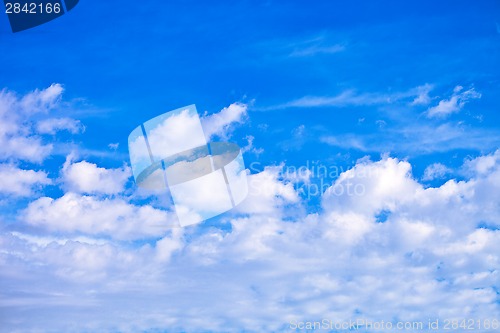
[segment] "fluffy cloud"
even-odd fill
[[[486,175],[491,173],[497,168],[500,163],[500,149],[495,151],[495,153],[489,155],[481,156],[477,158],[466,161],[464,166],[466,170],[474,175]]]
[[[315,214],[293,208],[303,203],[290,182],[280,176],[281,167],[268,167],[263,172],[250,176],[251,189],[247,201],[234,216],[225,216],[226,223],[165,231],[163,239],[129,246],[114,242],[95,243],[71,240],[47,243],[34,240],[20,234],[4,233],[0,236],[0,264],[11,269],[0,269],[0,281],[11,288],[0,300],[6,318],[3,327],[13,331],[19,324],[11,318],[18,318],[21,313],[29,316],[28,328],[49,327],[54,330],[109,331],[135,332],[154,329],[176,331],[289,331],[289,323],[293,321],[330,319],[341,320],[360,318],[377,321],[405,320],[426,322],[430,318],[461,318],[494,319],[500,315],[498,300],[498,272],[500,268],[500,209],[497,198],[500,191],[500,164],[497,152],[466,162],[471,177],[463,181],[450,180],[441,186],[426,188],[412,177],[410,163],[386,157],[379,161],[360,160],[354,168],[343,173],[322,198],[323,210]],[[32,203],[24,215],[31,226],[45,226],[54,230],[79,230],[92,235],[117,234],[127,240],[133,231],[154,237],[155,223],[147,222],[162,214],[153,210],[141,213],[141,208],[120,201],[68,194],[57,200],[43,198]],[[65,306],[65,317],[53,320],[61,305]],[[44,281],[42,295],[32,280]],[[82,320],[83,313],[92,313],[92,320]],[[377,218],[382,210],[387,216],[383,222]]]
[[[288,205],[298,204],[300,199],[298,194],[295,190],[292,182],[288,180],[284,182],[280,181],[282,175],[283,166],[266,167],[264,171],[257,174],[248,176],[248,197],[236,209],[240,212],[250,214],[268,214],[272,216],[279,213]]]
[[[229,135],[231,130],[231,126],[238,123],[242,123],[245,119],[247,114],[247,105],[240,103],[233,103],[219,112],[202,118],[202,123],[205,134],[208,139],[215,135],[225,138]]]
[[[53,133],[59,129],[75,130],[78,123],[67,118],[57,120],[53,119],[45,120],[42,119],[37,126],[33,125],[33,116],[44,117],[44,115],[58,106],[63,92],[63,87],[59,84],[53,84],[49,87],[42,90],[36,90],[21,97],[12,92],[5,90],[0,91],[0,159],[14,159],[32,162],[42,162],[52,151],[53,145],[49,143],[45,143],[40,134]]]
[[[422,180],[426,181],[431,180],[438,178],[442,178],[447,174],[451,172],[452,170],[448,168],[444,165],[440,163],[435,163],[430,165],[424,170],[424,174]]]
[[[464,162],[462,170],[465,180],[449,180],[439,187],[426,187],[413,177],[411,163],[386,156],[379,161],[359,160],[353,168],[342,173],[320,199],[321,207],[311,211],[303,193],[299,193],[294,184],[310,182],[310,172],[296,178],[285,173],[283,165],[267,167],[261,172],[249,176],[249,193],[247,199],[230,213],[196,226],[176,229],[177,221],[173,213],[153,207],[124,190],[131,173],[128,167],[105,169],[87,161],[75,162],[70,155],[61,170],[63,195],[33,199],[19,213],[16,220],[0,229],[0,321],[0,332],[62,331],[123,332],[153,331],[236,332],[288,331],[291,321],[331,319],[406,320],[427,322],[428,318],[462,318],[491,319],[499,317],[500,223],[500,151]],[[27,119],[34,113],[42,114],[57,106],[63,88],[55,85],[20,98],[4,90],[0,96],[1,158],[41,161],[51,150],[38,135],[70,127],[50,120],[33,125]],[[29,195],[50,181],[44,171],[24,170],[15,164],[0,164],[1,191],[11,196]],[[247,106],[233,104],[219,113],[203,118],[209,135],[229,135],[231,125],[243,121]],[[384,103],[380,96],[343,96],[345,105],[364,103]],[[427,90],[423,88],[399,98],[408,102],[419,99],[426,103]],[[448,144],[457,138],[444,130],[435,132]],[[429,168],[428,177],[445,176],[435,164]],[[14,151],[12,147],[23,148],[25,152]],[[428,141],[415,140],[419,146]],[[422,129],[422,137],[430,132]]]
[[[28,113],[48,112],[50,110],[54,108],[60,99],[64,90],[61,84],[53,84],[46,89],[40,90],[36,89],[36,90],[32,92],[27,94],[20,99],[19,103],[22,109]]]
[[[366,213],[364,214],[372,215],[384,209],[392,209],[414,197],[417,190],[420,186],[417,182],[410,177],[411,169],[411,165],[407,162],[389,158],[377,162],[361,161],[353,168],[341,174],[333,186],[327,189],[323,198],[323,207],[328,211]]]
[[[14,165],[10,164],[0,164],[0,193],[5,195],[22,196],[24,197],[32,195],[35,189],[51,183],[51,181],[44,171],[27,170],[21,169]]]
[[[427,117],[431,118],[440,117],[445,117],[453,113],[459,112],[465,105],[469,100],[481,98],[481,94],[479,93],[473,88],[463,91],[463,86],[456,86],[453,91],[452,96],[448,99],[444,99],[440,101],[437,105],[428,109],[427,113]]]
[[[117,194],[123,191],[126,183],[131,176],[131,171],[129,167],[125,166],[121,168],[109,169],[99,167],[95,164],[84,161],[74,163],[72,162],[73,156],[69,155],[63,167],[62,176],[65,187],[70,191],[79,193],[100,194],[105,194],[109,195],[113,194]]]
[[[130,204],[122,199],[100,199],[95,197],[71,193],[67,193],[58,199],[43,197],[30,203],[21,215],[24,221],[30,225],[42,228],[52,232],[68,234],[83,233],[89,235],[102,236],[114,239],[124,240],[129,239],[140,239],[154,237],[161,237],[170,228],[177,225],[176,218],[165,211],[156,209],[147,205],[138,206]]]

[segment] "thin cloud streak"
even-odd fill
[[[334,45],[328,46],[323,46],[315,45],[310,47],[306,47],[301,49],[299,48],[293,51],[290,55],[292,57],[302,57],[313,56],[319,54],[333,54],[345,51],[346,47],[343,45],[338,44]]]
[[[278,110],[290,108],[305,108],[328,107],[364,106],[391,104],[409,99],[408,103],[413,104],[425,104],[429,102],[428,94],[432,89],[432,85],[427,84],[416,87],[404,92],[384,93],[358,93],[352,89],[346,90],[336,95],[330,96],[306,96],[283,103],[271,106],[252,109],[263,111]]]
[[[407,126],[403,128],[397,129],[386,130],[380,133],[362,134],[327,135],[320,138],[320,141],[329,145],[346,149],[353,149],[365,152],[399,152],[415,154],[424,154],[449,151],[459,149],[469,149],[481,151],[494,149],[500,146],[500,137],[497,132],[483,129],[474,129],[450,123],[446,123],[438,126],[424,125]]]

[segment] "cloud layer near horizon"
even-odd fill
[[[138,201],[139,194],[125,188],[130,172],[127,166],[107,168],[85,160],[75,161],[71,155],[59,169],[59,177],[52,178],[35,164],[29,168],[20,161],[43,162],[28,155],[10,155],[0,165],[14,185],[0,188],[4,202],[17,202],[19,197],[30,196],[29,202],[19,209],[14,222],[2,216],[6,226],[0,230],[0,308],[1,332],[22,332],[51,331],[133,332],[149,330],[235,332],[287,331],[291,321],[331,319],[346,320],[360,317],[372,320],[426,321],[430,318],[460,318],[493,319],[499,317],[500,219],[500,150],[466,161],[461,170],[466,179],[459,181],[450,178],[440,186],[426,187],[412,175],[410,162],[386,156],[374,161],[363,159],[341,174],[320,199],[320,210],[308,214],[304,194],[297,191],[296,182],[308,182],[300,177],[283,177],[284,164],[265,167],[263,171],[249,176],[250,195],[241,206],[213,225],[168,229],[169,211],[149,202]],[[19,118],[11,121],[24,129],[4,134],[3,140],[36,140],[40,148],[51,144],[25,119]],[[232,122],[241,122],[247,107],[237,105],[223,109],[220,115],[225,121],[213,121],[213,133],[222,135]],[[28,102],[41,109],[55,107],[50,89],[36,92],[37,100]],[[43,186],[57,183],[63,194],[59,196],[43,192]],[[22,104],[25,98],[3,93],[7,100]],[[0,106],[6,115],[9,109],[4,97]]]

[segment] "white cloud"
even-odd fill
[[[295,204],[299,204],[299,197],[295,190],[292,182],[289,181],[283,182],[279,180],[282,175],[283,165],[278,166],[266,167],[262,172],[248,176],[248,196],[240,205],[236,207],[236,211],[254,215],[257,214],[268,214],[272,216],[279,214],[286,205]]]
[[[424,176],[423,174],[422,180],[426,181],[430,180],[443,178],[445,176],[451,172],[452,170],[440,163],[436,163],[429,165],[424,171]]]
[[[479,93],[473,88],[463,91],[463,87],[457,85],[454,89],[452,96],[448,99],[444,99],[440,101],[437,106],[432,107],[427,110],[427,117],[431,118],[440,117],[445,117],[453,113],[459,112],[465,105],[469,100],[481,98],[481,94]]]
[[[33,161],[40,161],[49,154],[52,148],[51,145],[44,145],[39,137],[33,134],[28,124],[25,123],[26,120],[21,118],[25,111],[19,105],[20,103],[18,99],[13,93],[3,90],[0,94],[0,159],[18,158]]]
[[[350,149],[354,148],[363,151],[367,151],[371,149],[367,147],[368,142],[365,142],[365,138],[357,135],[351,134],[346,135],[336,136],[331,135],[327,136],[321,136],[320,141],[332,146],[341,147]]]
[[[33,127],[33,116],[36,114],[44,114],[57,107],[62,95],[63,89],[60,84],[54,84],[43,90],[36,90],[20,97],[15,94],[4,89],[0,93],[0,159],[7,160],[14,159],[32,162],[41,162],[52,152],[52,144],[45,144],[39,134],[42,134],[53,131],[63,124],[54,124],[54,120],[43,120],[39,123],[41,132],[38,132],[36,127]],[[70,120],[66,119],[66,125],[68,125]]]
[[[282,51],[289,52],[288,57],[309,57],[319,55],[326,55],[333,54],[345,51],[346,48],[345,43],[340,44],[333,41],[331,37],[325,34],[321,34],[300,39],[294,38],[290,40],[273,40],[271,45],[265,49],[270,50],[274,50],[281,53]]]
[[[411,165],[407,162],[391,158],[387,158],[376,163],[364,161],[360,162],[353,168],[342,173],[332,186],[325,193],[322,203],[324,208],[329,211],[365,213],[369,215],[373,215],[382,210],[391,210],[414,197],[416,192],[420,185],[411,178]]]
[[[247,114],[247,105],[240,103],[234,103],[224,108],[219,112],[202,118],[202,124],[207,140],[214,136],[218,136],[222,138],[226,138],[230,134],[232,130],[233,125],[239,123],[243,123],[246,118]]]
[[[416,90],[418,94],[411,103],[411,105],[426,105],[430,103],[431,99],[429,95],[430,92],[433,88],[433,86],[429,84],[425,84],[425,85],[417,87]]]
[[[248,135],[244,138],[247,140],[247,145],[242,148],[242,152],[244,153],[246,152],[250,152],[258,156],[264,152],[264,149],[262,148],[258,148],[254,147],[254,136],[250,135]]]
[[[484,175],[489,173],[496,168],[497,168],[500,163],[500,149],[495,151],[495,153],[488,155],[482,156],[466,161],[464,165],[465,169],[473,174],[478,175]]]
[[[347,149],[354,149],[366,152],[384,152],[422,154],[460,149],[467,149],[481,151],[495,149],[500,143],[500,138],[493,129],[476,127],[464,121],[437,123],[421,117],[421,107],[430,104],[433,99],[429,94],[433,87],[430,83],[402,92],[397,92],[386,94],[357,94],[352,91],[345,91],[337,96],[329,97],[306,97],[281,105],[275,108],[296,107],[314,107],[329,106],[336,107],[380,105],[380,109],[388,119],[374,121],[380,127],[374,131],[364,120],[364,116],[358,120],[358,132],[326,135],[319,131],[319,140],[330,145]],[[482,96],[472,88],[466,91],[460,86],[456,86],[451,98],[441,100],[437,105],[427,108],[425,115],[430,118],[437,117],[443,118],[451,113],[460,111],[468,102]]]
[[[65,238],[50,236],[41,236],[26,234],[19,232],[12,232],[11,235],[22,240],[27,242],[28,244],[32,244],[41,247],[45,247],[54,243],[59,245],[63,245],[69,242],[78,242],[84,244],[88,244],[95,245],[93,244],[101,245],[109,243],[109,241],[105,239],[92,238],[83,236],[79,236],[72,238]]]
[[[110,143],[109,145],[108,143],[108,148],[112,150],[117,150],[119,147],[119,143]]]
[[[41,327],[55,331],[118,331],[129,332],[157,330],[200,332],[211,331],[287,332],[291,320],[346,320],[360,318],[376,321],[411,320],[427,323],[427,319],[470,318],[491,319],[500,316],[498,297],[500,261],[500,209],[497,198],[500,192],[500,161],[496,153],[465,162],[471,173],[465,181],[448,180],[443,186],[426,188],[412,176],[410,163],[386,156],[380,161],[359,160],[355,167],[341,174],[328,194],[323,197],[323,209],[311,214],[300,208],[303,203],[290,181],[280,177],[282,166],[265,168],[263,172],[250,176],[249,196],[233,216],[227,215],[220,224],[158,232],[167,214],[149,207],[134,206],[121,199],[110,200],[68,193],[59,199],[41,198],[30,204],[20,221],[52,232],[57,241],[33,239],[24,234],[0,232],[0,281],[7,286],[0,299],[4,317],[3,327],[8,331],[33,331]],[[111,241],[104,243],[58,236],[77,231],[95,237],[109,236],[121,240],[153,237],[153,241],[135,243]],[[381,210],[389,215],[384,223],[376,222]],[[19,322],[22,314],[30,320]]]
[[[0,160],[18,159],[33,162],[41,162],[51,153],[53,146],[52,144],[44,144],[40,138],[36,136],[20,137],[22,136],[8,136],[10,137],[0,136]]]
[[[146,125],[146,130],[148,133],[148,141],[154,156],[164,157],[179,153],[205,144],[203,129],[201,127],[198,115],[194,110],[186,109],[175,115],[170,115],[166,118],[162,119],[161,123],[153,125],[150,131]]]
[[[316,45],[306,46],[301,48],[297,48],[289,55],[292,57],[303,57],[314,56],[320,54],[333,54],[345,51],[345,46],[340,44],[330,45],[325,46],[320,44]]]
[[[320,137],[320,141],[333,146],[341,147],[345,149],[355,149],[366,152],[402,152],[416,154],[424,154],[434,152],[440,152],[449,151],[457,149],[468,149],[480,151],[484,149],[495,149],[500,143],[500,137],[493,131],[486,129],[471,128],[471,127],[460,123],[458,124],[447,122],[436,126],[427,124],[420,124],[402,125],[396,128],[384,128],[384,130],[373,134],[356,134],[351,133],[340,135],[326,135]]]
[[[22,215],[24,220],[30,225],[43,228],[56,233],[74,234],[79,232],[87,235],[104,236],[119,240],[138,239],[163,236],[168,229],[176,225],[176,218],[165,211],[156,209],[148,205],[136,206],[128,203],[122,199],[101,199],[91,196],[81,195],[69,192],[56,199],[43,197],[30,203]]]
[[[19,196],[24,197],[31,196],[36,189],[51,183],[51,181],[46,173],[42,171],[27,170],[21,169],[14,165],[10,164],[0,164],[0,194]]]
[[[65,130],[73,134],[77,134],[82,132],[85,130],[84,126],[80,122],[80,121],[69,118],[50,118],[48,119],[44,119],[37,123],[36,128],[38,133],[43,134],[55,134],[59,131]]]
[[[259,109],[261,110],[271,110],[300,107],[298,108],[324,107],[329,107],[366,106],[392,104],[401,101],[405,101],[409,99],[414,99],[410,104],[425,104],[427,101],[428,94],[432,88],[432,86],[426,83],[425,85],[416,87],[403,92],[379,93],[358,93],[354,90],[346,90],[334,96],[305,96],[285,103]]]
[[[429,94],[435,86],[427,83],[402,92],[378,93],[359,93],[354,90],[345,90],[338,94],[333,96],[306,96],[284,103],[267,107],[255,108],[258,110],[273,110],[291,108],[339,107],[358,106],[387,105],[399,102],[405,102],[411,106],[428,105],[433,100]],[[470,100],[482,98],[480,94],[473,88],[463,91],[463,86],[456,86],[450,98],[439,101],[438,105],[429,108],[426,113],[427,117],[431,118],[436,117],[444,117],[452,113],[460,111]]]
[[[73,155],[67,156],[67,158],[62,170],[62,178],[66,189],[72,192],[95,194],[108,194],[108,195],[121,193],[124,189],[126,183],[131,176],[131,169],[127,166],[123,166],[122,168],[110,169],[99,167],[96,164],[83,161],[72,163]]]
[[[335,96],[307,96],[276,106],[270,107],[270,109],[280,109],[292,107],[314,107],[335,106],[340,107],[352,105],[356,106],[363,105],[371,105],[389,102],[389,96],[376,94],[357,94],[352,90],[347,90]]]
[[[55,107],[59,101],[61,97],[64,90],[61,84],[55,83],[45,89],[41,90],[36,89],[36,90],[27,94],[19,101],[22,108],[28,113],[47,112]]]
[[[295,128],[291,130],[291,135],[289,138],[282,141],[277,144],[278,147],[286,151],[291,150],[300,150],[311,136],[310,129],[302,124]]]
[[[160,160],[173,155],[180,154],[189,155],[193,153],[195,149],[206,146],[207,141],[196,109],[192,105],[187,107],[163,114],[147,121],[143,126],[147,137],[144,137],[140,127],[135,129],[129,137],[129,154],[133,170],[136,177],[150,165],[152,159]],[[140,186],[164,187],[164,181],[152,181],[155,177],[148,177]]]

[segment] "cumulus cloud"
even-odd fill
[[[364,213],[372,215],[382,210],[386,209],[390,210],[413,197],[416,191],[420,187],[418,183],[410,177],[411,170],[411,166],[408,162],[390,158],[377,162],[361,161],[353,168],[342,173],[335,182],[335,184],[326,191],[322,202],[323,206],[327,211]]]
[[[248,196],[236,209],[240,212],[251,214],[268,214],[273,215],[283,210],[288,205],[299,203],[299,195],[295,190],[292,182],[287,179],[286,181],[281,181],[283,165],[277,166],[268,166],[262,172],[248,176]]]
[[[55,330],[69,330],[75,321],[82,324],[76,330],[104,331],[114,329],[131,332],[159,328],[174,331],[288,331],[291,321],[331,319],[344,320],[359,318],[376,321],[406,320],[427,322],[429,318],[497,318],[500,314],[498,302],[498,272],[500,268],[500,208],[496,199],[500,190],[500,162],[483,162],[499,154],[495,153],[469,161],[468,165],[487,165],[465,181],[450,180],[441,186],[426,188],[412,176],[410,163],[386,156],[379,161],[362,160],[341,175],[322,198],[323,210],[314,214],[298,209],[291,217],[289,208],[301,204],[298,193],[279,176],[279,167],[272,167],[252,176],[254,184],[261,192],[250,192],[248,207],[226,219],[229,227],[189,228],[167,232],[163,239],[132,247],[111,242],[94,244],[72,240],[40,244],[19,234],[2,233],[0,239],[3,250],[0,263],[11,269],[0,270],[0,280],[12,286],[0,300],[6,314],[4,326],[8,329],[19,327],[18,322],[7,318],[19,318],[20,312],[30,316],[27,327],[49,327]],[[140,217],[139,209],[118,201],[97,202],[96,198],[67,194],[59,200],[43,198],[29,206],[25,219],[32,225],[43,224],[57,228],[72,228],[95,234],[95,230],[107,233],[129,225],[128,216],[138,222],[156,214],[149,212]],[[64,318],[56,321],[50,319],[62,304],[66,309]],[[45,281],[43,295],[29,282],[35,279]],[[93,315],[90,321],[82,321],[82,306]],[[389,215],[383,223],[376,219],[381,210]],[[154,230],[146,223],[142,233],[154,235]],[[348,192],[349,187],[363,190]],[[126,240],[130,233],[121,234]],[[45,316],[38,315],[43,308]]]
[[[438,105],[432,107],[427,110],[427,117],[432,118],[445,117],[453,113],[459,112],[471,99],[476,99],[481,98],[481,94],[479,93],[473,88],[463,91],[463,86],[456,86],[453,91],[452,96],[448,99],[444,99],[439,101]]]
[[[127,166],[123,166],[122,168],[110,169],[99,167],[96,164],[85,161],[75,162],[72,161],[73,155],[67,156],[67,158],[62,170],[62,180],[67,190],[78,193],[99,194],[106,194],[108,195],[117,194],[124,191],[126,183],[131,176],[131,169]]]
[[[466,161],[463,166],[464,180],[448,180],[439,187],[426,187],[413,176],[410,162],[385,156],[379,161],[359,160],[354,167],[342,173],[319,199],[321,207],[311,212],[295,184],[299,182],[310,184],[310,172],[298,177],[284,175],[284,165],[272,166],[249,176],[249,193],[247,199],[230,213],[204,224],[180,229],[173,213],[142,203],[134,202],[122,192],[131,174],[128,167],[107,169],[87,161],[76,161],[69,155],[61,171],[64,194],[51,198],[48,194],[29,203],[19,213],[16,222],[0,230],[0,285],[1,331],[36,331],[41,328],[54,331],[131,332],[152,330],[249,332],[288,331],[291,321],[331,319],[410,320],[427,322],[429,318],[466,318],[489,319],[499,317],[500,225],[500,151]],[[56,105],[61,90],[53,87],[45,93],[36,90],[25,102],[11,93],[2,92],[0,110],[3,141],[28,140],[26,145],[34,145],[37,131],[11,113],[12,107],[22,108],[30,105],[39,113]],[[0,183],[0,190],[12,196],[24,196],[51,182],[45,172],[22,169],[14,164],[1,164],[0,169],[7,181]],[[247,107],[234,104],[216,115],[205,117],[209,135],[229,135],[233,124],[243,121]],[[447,135],[446,129],[433,135],[441,135],[446,142],[456,142],[458,135]],[[446,177],[435,164],[428,172],[429,177]],[[33,152],[25,156],[2,153],[13,158],[32,160]]]
[[[497,168],[500,163],[500,150],[496,150],[493,154],[482,156],[472,159],[467,160],[464,165],[464,167],[467,171],[477,175],[484,175],[490,173]]]
[[[217,113],[203,117],[201,121],[202,121],[203,128],[206,136],[209,139],[214,136],[225,138],[231,133],[232,128],[235,124],[242,123],[246,119],[247,113],[247,105],[240,103],[234,103],[224,108],[218,113]]]
[[[25,170],[11,164],[0,164],[0,194],[24,197],[31,196],[36,189],[39,189],[45,185],[51,184],[51,181],[48,177],[47,173],[43,171]]]
[[[0,159],[6,160],[13,159],[40,163],[52,152],[53,145],[49,143],[45,143],[40,134],[52,134],[61,129],[65,129],[75,133],[81,126],[77,121],[73,121],[69,118],[40,120],[36,126],[33,125],[33,116],[44,117],[44,115],[58,106],[64,89],[60,84],[53,84],[47,88],[42,90],[36,90],[21,96],[4,89],[0,93]]]
[[[156,209],[148,205],[138,206],[131,204],[120,198],[112,199],[102,199],[91,196],[77,194],[69,192],[56,199],[44,197],[31,202],[22,214],[24,221],[30,225],[42,228],[53,232],[71,234],[79,232],[88,235],[104,236],[114,239],[122,240],[133,239],[141,239],[151,237],[161,237],[170,228],[177,225],[175,217],[165,211]]]

